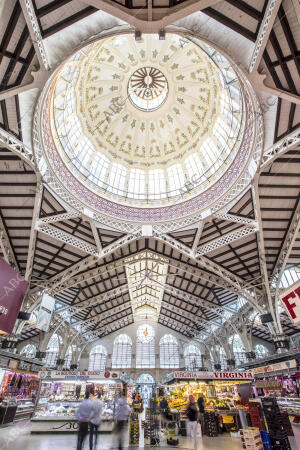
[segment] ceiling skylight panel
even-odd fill
[[[200,159],[198,154],[195,153],[186,158],[185,163],[186,169],[189,176],[189,179],[194,182],[197,180],[198,183],[204,172],[204,167]]]
[[[178,194],[182,191],[179,190],[184,187],[185,183],[185,177],[183,171],[182,166],[178,164],[174,164],[167,169],[169,185],[169,190],[174,196],[174,193]]]
[[[145,171],[140,169],[130,169],[128,185],[128,196],[134,198],[145,198],[146,188],[146,180]]]
[[[107,190],[113,193],[123,193],[126,179],[127,171],[127,169],[122,165],[117,163],[113,163],[111,167],[110,173],[108,181],[108,185]]]
[[[166,196],[166,180],[164,170],[160,169],[153,169],[155,170],[150,170],[148,173],[148,194],[150,198],[165,198]]]

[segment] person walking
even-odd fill
[[[88,433],[88,430],[89,422],[94,413],[94,407],[93,403],[89,398],[90,394],[86,392],[85,397],[85,398],[78,408],[75,415],[78,421],[79,427],[78,426],[77,446],[77,450],[82,450],[82,447],[85,439]]]
[[[199,413],[200,422],[201,426],[202,434],[204,434],[204,414],[205,410],[204,403],[204,398],[201,396],[199,396],[197,401]]]
[[[186,410],[186,414],[188,419],[187,428],[188,434],[193,440],[194,445],[194,449],[197,449],[197,427],[199,419],[199,414],[198,410],[197,405],[193,396],[194,395],[189,395],[189,402]]]
[[[95,434],[95,450],[97,447],[98,435],[99,427],[101,420],[103,408],[103,403],[101,399],[101,394],[98,393],[96,398],[92,401],[94,405],[93,404],[94,407],[93,414],[90,420],[90,437],[89,435],[90,450],[93,450],[93,439]]]
[[[165,428],[168,421],[168,415],[169,407],[168,402],[165,397],[160,401],[159,407],[161,415],[161,428]]]
[[[122,446],[124,438],[130,413],[130,408],[128,404],[127,403],[125,396],[123,396],[118,400],[115,411],[116,426],[116,430],[119,450],[122,450],[123,446]]]

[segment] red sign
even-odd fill
[[[300,281],[298,281],[290,287],[280,295],[280,298],[291,321],[294,325],[299,324],[300,324]]]
[[[4,259],[0,257],[0,332],[7,334],[11,334],[12,332],[26,292],[28,287],[28,282],[9,265]]]

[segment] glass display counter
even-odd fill
[[[32,433],[55,433],[76,432],[78,428],[78,424],[75,415],[77,409],[82,401],[51,401],[46,397],[41,397],[36,408],[35,414],[31,421],[32,423]],[[114,415],[114,402],[105,402],[101,423],[99,429],[100,432],[109,432],[113,431],[114,425],[113,417]]]
[[[295,398],[277,397],[277,402],[281,410],[286,411],[290,417],[291,422],[295,425],[300,425],[300,398]]]

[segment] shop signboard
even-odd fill
[[[36,323],[35,327],[45,332],[47,332],[49,329],[50,324],[55,304],[55,299],[47,294],[43,294],[43,296],[42,300],[36,321]]]
[[[16,321],[25,295],[28,287],[28,282],[9,265],[4,259],[0,257],[0,333],[5,334],[11,334],[13,330]]]
[[[41,366],[35,364],[31,364],[31,371],[34,372],[39,372],[41,370]]]
[[[284,361],[264,366],[253,368],[252,371],[254,375],[259,374],[287,370],[294,369],[297,367],[297,363],[296,359],[292,359],[294,360]]]
[[[47,380],[55,379],[68,380],[80,380],[99,379],[103,379],[101,380],[107,379],[111,380],[112,379],[119,379],[119,372],[111,371],[113,372],[105,371],[107,372],[99,371],[53,371],[40,371],[38,376],[42,379]]]
[[[280,299],[283,304],[289,318],[294,325],[300,325],[300,280],[286,290],[280,295]]]
[[[0,367],[7,367],[9,363],[9,358],[3,357],[4,356],[0,356]]]
[[[29,371],[31,371],[31,364],[27,362],[23,361],[21,361],[19,362],[19,366],[18,368],[22,370]]]
[[[188,379],[205,380],[205,379],[209,380],[213,379],[228,380],[250,380],[254,378],[253,373],[248,371],[241,372],[237,371],[231,372],[221,371],[207,372],[209,371],[195,372],[182,371],[178,371],[173,373],[173,379]]]
[[[19,361],[18,360],[10,359],[8,366],[11,369],[17,369],[19,365]]]

